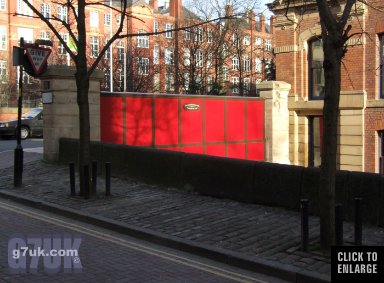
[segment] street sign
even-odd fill
[[[37,76],[42,72],[44,68],[47,63],[47,60],[51,52],[51,49],[41,47],[37,47],[37,46],[32,45],[30,46],[25,46],[26,53],[29,60],[34,71],[36,76]]]

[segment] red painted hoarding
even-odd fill
[[[227,97],[211,96],[132,94],[128,93],[101,93],[101,141],[138,146],[150,146],[156,148],[192,153],[253,160],[264,160],[265,140],[264,100],[259,98]]]

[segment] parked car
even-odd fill
[[[34,108],[22,116],[21,123],[21,139],[26,139],[33,136],[43,136],[43,117],[42,108]],[[17,119],[13,119],[15,120],[0,121],[0,137],[15,137],[17,134]]]

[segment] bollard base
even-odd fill
[[[14,155],[14,186],[16,187],[20,187],[22,184],[23,163],[23,149],[20,144],[15,148]]]

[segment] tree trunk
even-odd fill
[[[335,215],[334,211],[335,199],[335,183],[337,164],[337,140],[339,108],[340,87],[341,73],[341,59],[338,58],[339,51],[334,46],[332,39],[324,38],[324,63],[325,87],[323,127],[323,150],[321,168],[319,197],[320,219],[320,229],[321,245],[323,249],[329,249],[335,242]]]
[[[79,149],[79,165],[80,187],[80,194],[83,195],[85,191],[84,166],[89,165],[90,155],[90,129],[89,106],[88,99],[89,83],[89,79],[85,70],[85,73],[77,71],[76,75],[77,95],[77,101],[79,108],[79,140],[80,144]]]

